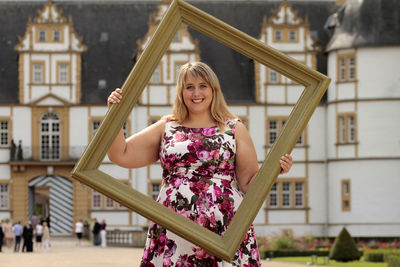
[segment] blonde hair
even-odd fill
[[[185,83],[186,77],[189,75],[196,78],[200,77],[202,79],[211,87],[212,91],[212,100],[210,108],[211,110],[211,115],[217,124],[219,129],[222,130],[225,126],[227,120],[230,119],[237,118],[229,110],[221,90],[220,84],[218,79],[216,75],[212,69],[206,64],[201,62],[194,62],[190,63],[187,63],[181,66],[177,80],[176,89],[176,95],[175,100],[173,106],[173,114],[167,117],[174,120],[181,124],[189,115],[188,110],[183,100],[183,90]]]

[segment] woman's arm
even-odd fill
[[[256,152],[251,138],[246,128],[242,123],[238,122],[236,126],[236,144],[237,148],[236,153],[236,166],[235,168],[236,176],[240,189],[245,193],[246,193],[251,182],[254,177],[258,171],[258,164]],[[285,154],[280,160],[281,169],[280,174],[288,173],[291,168],[292,164],[292,158],[289,154]]]
[[[246,193],[251,181],[258,171],[258,162],[256,153],[253,142],[246,128],[241,122],[237,122],[235,131],[236,145],[236,164],[235,168],[236,178],[239,186],[242,192]]]
[[[165,127],[165,120],[161,120],[150,126],[126,139],[125,139],[122,128],[108,151],[108,156],[110,160],[120,166],[127,168],[136,168],[146,166],[157,161],[159,157],[159,150]],[[122,98],[122,92],[120,89],[116,89],[110,96],[108,99],[109,108],[112,104],[119,103]]]

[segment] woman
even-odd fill
[[[50,233],[49,229],[47,225],[47,222],[43,222],[42,225],[43,223],[43,230],[42,239],[44,243],[45,251],[48,252],[50,248]]]
[[[177,92],[173,108],[173,113],[125,140],[122,129],[109,149],[108,156],[114,163],[127,168],[138,168],[154,163],[159,159],[163,168],[163,182],[157,201],[214,232],[221,235],[224,233],[258,169],[258,163],[254,146],[249,134],[243,124],[229,111],[221,91],[218,79],[209,66],[200,62],[183,64],[179,74],[176,88]],[[250,228],[231,263],[224,262],[162,227],[151,222],[142,261],[140,266],[261,266],[253,228]],[[117,89],[108,97],[108,107],[122,99],[122,91]],[[291,168],[292,160],[288,154],[281,159],[282,173],[286,173]],[[241,192],[233,185],[236,180]]]
[[[6,219],[5,222],[5,224],[3,224],[3,228],[5,236],[5,237],[7,248],[11,248],[13,239],[13,234],[11,221],[8,219]]]
[[[100,232],[101,240],[101,247],[104,248],[106,247],[106,227],[107,225],[105,219],[102,219],[102,221],[100,225],[100,230],[101,228]]]

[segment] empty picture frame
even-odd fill
[[[152,38],[121,88],[124,93],[124,97],[118,105],[113,105],[106,115],[101,125],[72,172],[72,176],[80,182],[109,197],[154,222],[163,226],[169,230],[204,249],[210,253],[226,261],[231,261],[245,235],[267,196],[280,171],[280,159],[283,154],[290,153],[331,81],[329,78],[255,39],[191,5],[181,0],[173,0]],[[114,139],[133,108],[155,69],[168,48],[182,22],[204,34],[250,58],[275,70],[304,86],[305,88],[273,146],[252,183],[239,208],[223,236],[218,235],[177,213],[108,175],[98,169]]]

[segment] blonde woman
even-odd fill
[[[42,239],[42,240],[44,244],[45,252],[48,252],[50,248],[50,232],[48,226],[47,227],[47,222],[43,222]]]
[[[221,90],[218,78],[208,65],[200,62],[194,62],[183,65],[180,70],[176,87],[176,95],[172,115],[166,116],[159,121],[125,140],[122,129],[108,151],[108,156],[114,163],[127,168],[136,168],[145,166],[160,160],[163,170],[163,181],[157,201],[217,234],[222,235],[233,217],[258,169],[258,163],[254,146],[250,136],[245,127],[236,116],[229,111]],[[151,222],[142,260],[141,266],[261,266],[253,226],[248,231],[232,262],[228,263],[209,254],[204,250],[181,238],[157,224]],[[120,102],[123,92],[117,88],[108,98],[108,106]],[[286,154],[281,161],[282,174],[288,172],[292,165],[292,158]],[[233,185],[236,180],[240,190]]]

